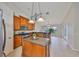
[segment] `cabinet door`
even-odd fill
[[[32,55],[34,57],[44,57],[45,55],[45,47],[35,44],[33,44]]]
[[[28,26],[29,31],[30,30],[34,30],[35,24],[33,24],[29,23]]]
[[[22,45],[21,35],[18,35],[14,36],[14,48],[16,48]]]
[[[28,57],[32,56],[32,44],[30,42],[23,40],[23,56],[30,56]]]
[[[41,49],[41,57],[43,57],[47,56],[47,48],[42,46]]]
[[[21,16],[20,15],[21,21],[21,26],[25,26],[28,27],[28,30],[34,30],[35,24],[33,24],[29,23],[29,19],[25,17]]]
[[[19,17],[15,16],[14,17],[14,30],[17,31],[15,30],[20,30],[20,21],[21,21]]]
[[[28,26],[28,21],[30,21],[26,18],[22,16],[20,16],[21,20],[21,26]]]

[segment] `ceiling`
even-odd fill
[[[49,14],[47,15],[44,14],[43,16],[45,16],[45,23],[48,24],[48,23],[53,24],[60,24],[63,20],[67,13],[72,3],[70,2],[39,2],[40,4],[41,12],[44,13],[49,12]],[[6,5],[15,12],[15,14],[19,13],[19,15],[23,15],[29,18],[31,15],[32,6],[32,2],[5,2]],[[35,12],[39,13],[39,10],[37,2],[35,2],[34,5],[35,5],[34,9],[34,13]]]

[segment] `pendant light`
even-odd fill
[[[35,23],[31,15],[31,20],[30,18],[29,23]]]
[[[31,16],[31,20],[29,20],[29,23],[35,23],[36,21],[39,22],[44,22],[44,18],[43,17],[40,9],[40,5],[38,1],[38,3],[39,13],[35,12],[33,16],[33,13],[35,8],[34,7],[34,1],[32,4]],[[34,19],[34,20],[33,21],[33,19]]]
[[[30,20],[29,23],[34,23],[34,21],[32,20]]]
[[[38,19],[37,22],[44,22],[44,18],[43,18],[40,6],[40,3],[38,3],[39,10],[40,14]]]
[[[38,22],[44,22],[44,19],[41,15],[37,21]]]
[[[33,12],[34,2],[32,4],[31,16],[30,18],[31,18],[29,21],[29,23],[34,23],[34,21],[32,17],[33,16]]]

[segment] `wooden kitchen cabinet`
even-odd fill
[[[32,48],[33,48],[32,52],[32,56],[35,57],[44,57],[45,55],[45,47],[35,44],[34,43]]]
[[[20,16],[21,22],[21,26],[28,26],[29,19],[22,16]]]
[[[23,16],[19,16],[18,18],[18,16],[14,16],[14,31],[21,30],[21,26],[28,28],[25,30],[34,30],[35,26],[35,22],[34,24],[29,23],[29,19]]]
[[[32,56],[32,44],[30,42],[23,40],[23,49],[22,47],[23,56],[28,56],[28,57]]]
[[[46,47],[36,44],[29,42],[25,40],[24,39],[22,43],[23,47],[23,48],[22,52],[23,51],[22,55],[28,57],[45,57],[47,52],[46,49]]]
[[[28,30],[34,30],[35,26],[35,24],[33,24],[29,23],[29,20],[31,20],[25,17],[21,16],[20,15],[21,21],[21,26],[25,26],[28,27]]]
[[[16,16],[14,16],[14,31],[19,30],[20,30],[20,26],[21,22],[20,17]]]
[[[29,23],[28,26],[28,30],[34,30],[35,26],[35,24],[33,24]]]
[[[16,48],[22,45],[22,41],[21,37],[23,36],[20,35],[15,35],[14,38],[14,48]]]

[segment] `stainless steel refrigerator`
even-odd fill
[[[3,18],[2,20],[3,15],[3,11],[4,10],[0,9],[0,57],[4,56],[6,54],[4,54],[5,42],[5,37],[6,39],[5,34],[6,36],[5,29],[5,24]]]

